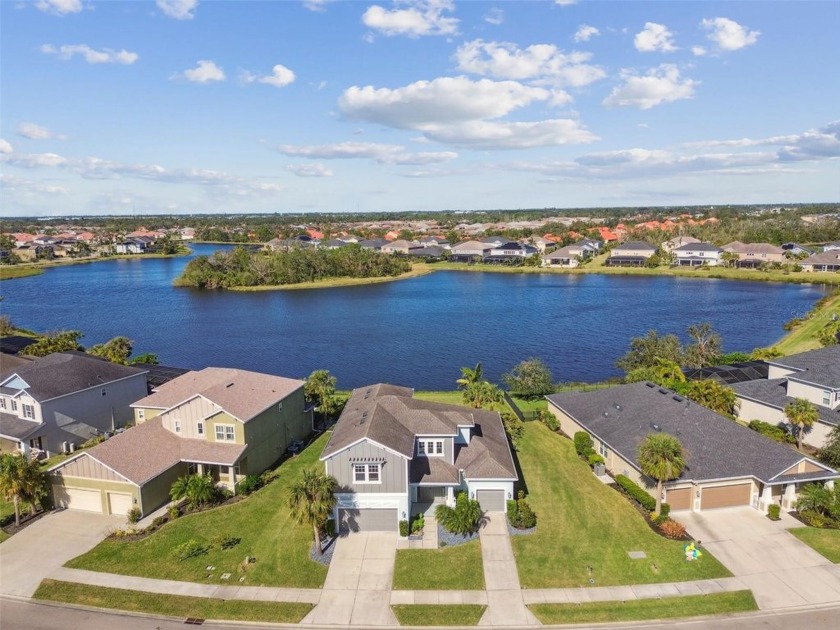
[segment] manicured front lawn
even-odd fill
[[[89,552],[70,561],[68,567],[164,579],[219,583],[221,573],[232,573],[231,583],[238,584],[239,568],[246,555],[255,556],[256,562],[248,565],[244,584],[296,587],[321,587],[326,576],[327,567],[309,559],[309,552],[312,535],[311,529],[297,524],[291,520],[286,504],[289,486],[306,466],[319,466],[318,458],[327,440],[325,433],[298,456],[287,461],[279,467],[277,479],[241,502],[202,513],[181,517],[145,539],[138,541],[106,540]],[[208,554],[181,561],[176,557],[175,548],[193,538],[213,546]],[[241,542],[230,550],[222,550],[213,540],[222,535],[241,538]]]
[[[397,550],[393,584],[393,590],[484,590],[484,578],[480,542],[477,540],[461,545],[434,550]]]
[[[477,625],[487,606],[481,605],[393,605],[392,609],[400,624],[406,626],[468,626]]]
[[[518,457],[529,493],[528,501],[538,516],[537,532],[532,535],[511,537],[522,586],[528,588],[595,586],[682,581],[723,577],[731,574],[707,551],[698,562],[686,562],[682,542],[668,540],[653,532],[626,498],[600,482],[576,455],[571,440],[553,433],[539,422],[525,423],[524,434],[519,446]],[[628,558],[629,551],[644,551],[648,557],[639,561]],[[593,569],[590,583],[589,566]]]
[[[225,600],[150,593],[64,582],[46,579],[41,584],[34,595],[36,599],[167,616],[219,620],[238,620],[280,623],[299,623],[312,608],[312,604],[237,600]]]
[[[802,527],[787,530],[792,534],[819,553],[832,562],[836,564],[840,563],[840,530],[825,529],[821,529],[809,527]]]
[[[543,624],[551,625],[631,621],[680,618],[752,611],[757,610],[757,605],[750,590],[704,595],[628,601],[624,602],[594,602],[579,604],[538,604],[528,607]]]

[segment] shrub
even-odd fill
[[[335,536],[335,519],[328,519],[324,526],[324,533],[327,538],[331,538]]]
[[[92,447],[97,445],[101,443],[106,440],[106,436],[103,434],[95,435],[89,438],[89,439],[82,443],[81,448],[83,449]]]
[[[515,526],[518,518],[518,505],[516,500],[508,500],[506,503],[507,508],[506,511],[508,521],[511,526]]]
[[[536,526],[537,519],[536,515],[524,499],[519,499],[517,502],[518,514],[515,526],[520,529],[528,529]]]
[[[592,452],[594,453],[589,454],[587,459],[590,466],[594,466],[598,464],[602,464],[605,463],[605,459],[600,454]]]
[[[592,449],[594,443],[593,442],[591,436],[586,432],[583,431],[575,433],[573,439],[576,451],[579,456],[584,456],[584,453],[587,448]]]
[[[167,514],[170,520],[176,520],[180,515],[180,511],[178,505],[172,504],[174,505],[170,505],[167,511]]]
[[[541,410],[537,412],[537,419],[553,432],[559,431],[560,425],[558,419],[551,413],[545,410]]]
[[[167,517],[162,515],[154,518],[150,525],[150,529],[158,529],[168,521]]]
[[[645,509],[652,512],[656,509],[656,500],[643,489],[630,479],[623,475],[618,475],[615,479],[618,484],[628,495]]]
[[[191,539],[184,543],[175,547],[174,552],[176,556],[180,561],[206,554],[209,550],[209,546],[196,539]]]
[[[469,498],[465,492],[461,492],[457,495],[455,508],[451,508],[446,505],[439,505],[436,510],[436,516],[439,523],[449,532],[455,534],[468,535],[476,532],[481,522],[482,516],[481,508],[478,501]]]
[[[751,420],[748,425],[749,428],[779,443],[796,444],[796,437],[780,426],[758,420]]]
[[[779,504],[772,504],[768,507],[768,511],[767,515],[770,520],[776,521],[780,520],[780,513],[781,509]]]
[[[502,412],[501,417],[504,428],[514,450],[518,450],[518,445],[524,434],[524,425],[514,414],[506,412]]]
[[[670,505],[667,503],[662,502],[660,508],[660,515],[666,517],[668,517],[670,512]]]
[[[667,519],[659,525],[659,529],[666,537],[670,538],[679,539],[684,537],[686,532],[685,527],[680,523],[671,519]]]
[[[424,515],[421,513],[415,516],[412,520],[410,526],[410,533],[421,532],[424,528],[425,523],[424,519]]]
[[[236,537],[228,535],[222,535],[214,538],[213,540],[213,544],[218,546],[222,550],[227,550],[233,548],[241,542],[241,538]]]
[[[263,486],[263,482],[261,476],[257,475],[248,475],[237,484],[237,492],[246,495],[250,494]]]
[[[409,536],[409,524],[407,520],[400,520],[399,523],[399,535],[404,538]]]
[[[826,528],[830,523],[830,519],[824,515],[814,510],[800,510],[799,515],[803,521],[811,527],[820,528]]]
[[[142,518],[142,513],[139,507],[133,507],[127,511],[127,518],[128,522],[134,524],[138,522]]]

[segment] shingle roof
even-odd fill
[[[644,250],[655,251],[656,247],[647,242],[641,241],[628,241],[612,249],[613,252],[619,251]]]
[[[519,479],[517,474],[509,444],[499,414],[495,412],[481,410],[474,414],[475,424],[469,444],[460,446],[456,452],[455,467],[464,471],[464,477],[469,480],[484,479]]]
[[[789,377],[783,378],[759,380],[734,384],[730,386],[737,396],[754,400],[784,411],[786,404],[793,402],[795,398],[787,395],[787,382]],[[819,421],[832,426],[840,425],[840,408],[833,410],[816,404],[819,415]]]
[[[102,385],[118,380],[144,373],[143,369],[115,364],[100,358],[78,353],[55,353],[36,359],[29,364],[4,371],[0,377],[1,382],[16,374],[30,386],[25,390],[36,400],[41,402],[64,395]]]
[[[723,250],[735,253],[756,254],[783,254],[784,250],[780,247],[767,243],[742,243],[736,241],[722,247]]]
[[[676,248],[674,251],[677,252],[700,251],[712,251],[717,252],[722,251],[720,248],[712,244],[706,243],[697,242],[697,243],[686,244]]]
[[[42,427],[42,423],[24,419],[12,414],[0,412],[0,436],[16,440],[23,440],[38,429]]]
[[[410,483],[441,484],[458,484],[460,480],[459,477],[458,469],[439,457],[416,457],[411,461],[410,470]]]
[[[549,401],[572,417],[582,426],[605,442],[625,459],[637,467],[638,447],[648,434],[656,432],[666,433],[677,437],[683,445],[688,466],[679,479],[696,481],[745,477],[755,477],[765,482],[802,460],[802,455],[706,408],[689,401],[671,391],[648,383],[642,382],[591,392],[574,392],[555,394],[547,397]]]
[[[808,351],[769,361],[770,364],[793,369],[798,372],[789,376],[790,379],[829,387],[833,389],[840,388],[840,345],[832,345],[824,348]]]
[[[814,254],[803,260],[799,264],[803,265],[807,264],[826,265],[840,265],[840,250],[829,250]]]
[[[304,385],[304,381],[237,369],[210,367],[200,371],[186,373],[164,384],[153,394],[134,403],[131,407],[168,409],[198,395],[204,397],[241,421],[246,422],[272,405],[281,401]]]

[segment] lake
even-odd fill
[[[402,281],[343,288],[245,293],[176,288],[171,285],[189,258],[119,260],[53,268],[41,275],[1,282],[2,310],[16,325],[38,331],[77,329],[86,333],[82,341],[87,347],[121,334],[135,340],[135,353],[156,352],[164,364],[197,369],[209,366],[227,366],[301,378],[316,369],[330,369],[343,389],[383,381],[425,389],[454,389],[461,367],[482,361],[487,376],[494,381],[524,358],[539,356],[550,366],[556,381],[597,381],[622,374],[613,364],[628,348],[630,338],[652,329],[685,337],[686,326],[707,320],[722,334],[727,352],[770,345],[783,335],[782,323],[808,311],[827,289],[821,286],[666,277],[440,272]],[[206,254],[222,247],[214,245],[193,245],[196,254]]]

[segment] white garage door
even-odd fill
[[[133,505],[133,499],[132,495],[126,494],[108,492],[108,501],[110,513],[114,515],[126,515]]]
[[[397,509],[343,509],[339,511],[340,525],[340,532],[345,533],[349,532],[382,531],[397,531]]]
[[[506,511],[505,498],[505,494],[504,490],[478,490],[476,493],[476,497],[483,511]]]
[[[99,490],[94,490],[67,488],[60,497],[59,504],[64,508],[78,510],[102,513],[101,494]]]

